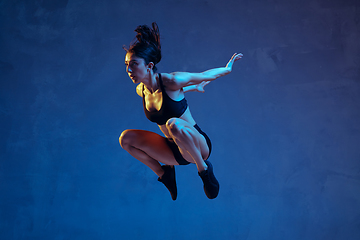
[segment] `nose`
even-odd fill
[[[128,65],[126,68],[126,71],[129,73],[133,72],[132,71]]]

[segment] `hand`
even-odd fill
[[[205,81],[201,82],[201,83],[196,85],[196,91],[200,92],[204,92],[205,91],[204,88],[206,85],[210,83],[210,81]]]
[[[232,70],[232,66],[234,62],[242,58],[243,56],[243,54],[241,53],[235,53],[231,58],[229,62],[227,63],[226,68],[230,68],[230,70]]]
[[[232,60],[233,58],[235,62],[236,61],[242,58],[243,56],[243,54],[241,53],[236,53],[232,56]]]

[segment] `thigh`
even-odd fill
[[[185,128],[191,135],[198,144],[193,146],[195,147],[197,151],[199,151],[203,159],[207,159],[209,155],[210,151],[208,144],[205,138],[196,128],[186,121],[178,118],[174,118],[170,120],[169,119],[168,125],[171,130],[171,125],[174,124],[176,129],[178,129],[174,131],[178,132],[182,129]],[[188,161],[193,163],[194,162],[192,158],[190,153],[180,148],[180,151],[184,158]],[[181,141],[181,136],[177,136],[177,134],[173,134],[173,138],[174,136],[175,140],[178,139]],[[172,134],[170,129],[169,133]]]
[[[160,135],[153,132],[142,130],[136,130],[133,129],[125,131],[124,137],[127,138],[131,146],[136,148],[142,151],[152,158],[164,164],[171,165],[178,165],[178,164],[171,149],[169,147],[164,137]]]

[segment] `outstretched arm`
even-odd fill
[[[226,75],[231,73],[233,64],[236,61],[242,58],[243,54],[239,52],[239,54],[235,53],[228,62],[225,67],[216,68],[205,71],[201,73],[176,72],[168,74],[164,74],[164,79],[167,83],[167,87],[173,90],[175,90],[189,86],[194,85],[200,84],[201,82],[208,81],[212,81],[218,78]]]

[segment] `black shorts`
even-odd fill
[[[178,147],[172,138],[166,138],[166,141],[169,147],[172,151],[176,161],[177,161],[179,165],[187,165],[191,163],[186,160],[185,160],[180,152]],[[211,142],[209,138],[200,128],[197,124],[193,126],[199,133],[205,137],[207,144],[209,148],[209,157],[212,149],[212,147]]]

